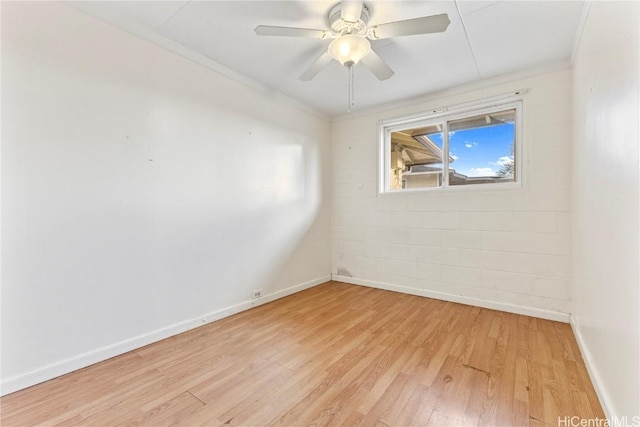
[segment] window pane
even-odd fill
[[[515,122],[516,112],[514,108],[504,111],[486,114],[449,122],[449,151],[450,155],[449,180],[449,185],[458,185],[479,184],[501,182],[515,182]]]
[[[443,176],[443,141],[442,124],[424,126],[391,132],[389,189],[438,187],[442,186]]]

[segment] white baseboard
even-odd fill
[[[0,396],[12,393],[105,360],[142,347],[161,340],[249,309],[315,286],[331,280],[331,276],[327,275],[264,296],[258,299],[250,300],[228,307],[211,312],[197,318],[187,320],[119,342],[57,362],[39,368],[23,374],[5,379],[0,382]]]
[[[452,302],[475,306],[512,313],[525,315],[543,319],[569,323],[570,319],[570,314],[561,312],[524,306],[501,302],[435,291],[418,289],[380,282],[338,275],[332,275],[332,280],[348,283],[414,295]]]
[[[579,327],[579,322],[574,315],[571,314],[570,323],[584,362],[586,366],[591,382],[593,385],[605,415],[608,420],[613,420],[614,412],[611,405],[611,400],[606,392],[601,379],[590,352],[587,347],[583,336]]]

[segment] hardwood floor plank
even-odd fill
[[[401,372],[398,376],[406,376],[407,380],[403,385],[392,405],[385,409],[384,413],[380,416],[379,420],[390,425],[396,425],[401,416],[403,410],[410,402],[415,391],[419,385],[419,381],[415,376]]]
[[[330,425],[404,426],[449,425],[556,425],[559,416],[604,417],[569,325],[469,306],[335,282],[330,282],[212,323],[7,396],[0,399],[1,426],[58,426],[165,425],[185,426]]]
[[[402,391],[409,381],[409,376],[400,372],[396,374],[391,382],[385,389],[383,394],[378,398],[373,406],[365,413],[367,414],[361,423],[365,425],[373,425],[380,421],[384,423],[383,419],[386,413],[390,411],[395,406],[399,406],[407,402],[399,402],[398,399],[400,396]]]
[[[364,400],[360,405],[358,409],[361,413],[369,415],[375,405],[384,395],[400,373],[405,364],[418,349],[408,344],[397,345],[394,351],[388,353],[389,357],[382,360],[378,365],[377,378],[373,379],[372,386],[368,391]]]
[[[398,425],[402,426],[415,425],[420,425],[415,420],[420,409],[423,408],[422,404],[424,399],[430,395],[428,387],[418,382],[418,383],[409,397],[406,403],[398,413],[396,418],[394,418],[394,422]],[[434,407],[431,407],[431,411],[423,417],[427,421]],[[389,422],[389,417],[385,417],[385,421]],[[425,405],[424,407],[429,407],[429,405]]]
[[[364,415],[356,411],[353,411],[348,417],[343,424],[340,425],[345,426],[352,426],[361,425],[361,422],[364,417]]]
[[[453,380],[452,372],[458,363],[457,357],[447,354],[441,364],[435,377],[431,382],[426,395],[423,396],[417,409],[413,415],[409,424],[422,426],[427,425],[434,411],[440,403],[441,398]]]
[[[315,419],[328,407],[337,406],[342,407],[342,403],[350,401],[365,377],[377,366],[378,361],[384,357],[386,349],[374,343],[370,343],[371,347],[365,347],[361,349],[362,353],[355,364],[333,366],[334,369],[325,370],[326,375],[318,377],[319,381],[315,387],[303,397],[289,410],[284,413],[277,421],[276,425],[304,425],[304,419]]]

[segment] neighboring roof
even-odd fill
[[[513,181],[513,176],[506,176],[508,177],[500,176],[470,177],[464,174],[458,172],[454,169],[449,169],[449,183],[452,185],[459,185],[469,183],[487,183],[499,181]],[[441,174],[443,170],[439,167],[436,167],[425,165],[417,165],[411,167],[409,171],[403,173],[403,179],[413,176]]]
[[[396,131],[391,133],[391,143],[401,149],[404,162],[407,166],[435,164],[442,163],[443,150],[426,135],[427,128],[419,128],[417,129],[411,129],[403,131]],[[449,156],[449,162],[454,162],[453,158]]]

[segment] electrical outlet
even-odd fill
[[[262,289],[258,289],[253,291],[253,297],[254,299],[262,297]]]

